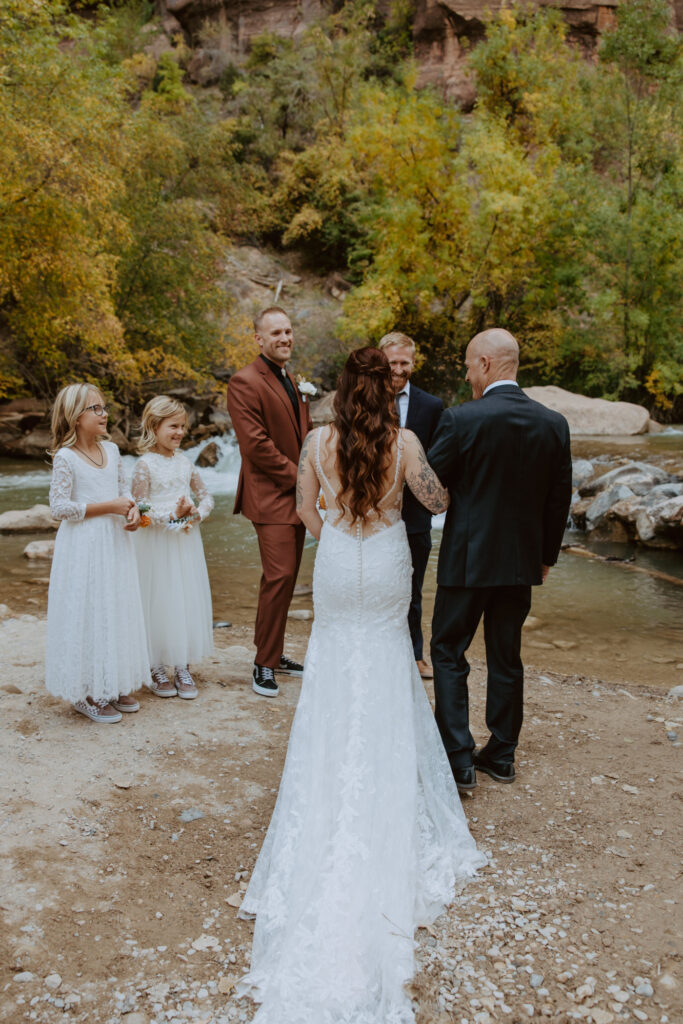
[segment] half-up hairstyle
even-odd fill
[[[188,420],[187,411],[181,402],[169,396],[161,395],[151,399],[144,407],[141,419],[141,433],[136,446],[138,453],[143,454],[153,449],[157,442],[156,433],[163,420],[178,415],[184,415],[187,427]]]
[[[383,494],[386,473],[392,462],[392,445],[397,435],[399,424],[389,363],[385,354],[377,348],[365,347],[351,352],[340,376],[334,401],[335,425],[339,438],[337,459],[341,488],[340,500],[350,511],[353,522],[366,519],[371,510],[377,508]]]
[[[47,453],[53,457],[60,448],[74,446],[77,440],[76,425],[79,418],[87,408],[90,403],[89,396],[93,393],[99,396],[102,406],[107,405],[99,389],[96,385],[88,383],[78,383],[64,386],[58,393],[52,410],[51,423],[52,443]],[[109,439],[110,435],[105,430],[97,439],[104,440]]]

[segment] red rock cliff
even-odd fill
[[[413,34],[421,84],[431,84],[443,90],[444,94],[465,107],[472,106],[474,91],[466,70],[466,48],[484,35],[484,11],[496,12],[502,5],[501,0],[416,0],[413,24]],[[331,6],[323,0],[157,0],[159,11],[165,18],[168,29],[181,28],[192,42],[196,42],[203,26],[209,21],[222,28],[220,47],[225,59],[238,59],[248,52],[251,37],[266,32],[292,37]],[[613,23],[618,0],[534,0],[539,6],[555,6],[561,10],[569,26],[569,37],[588,53],[592,51],[601,32]],[[683,0],[674,0],[672,6],[678,28],[683,27]],[[390,0],[378,0],[377,7],[380,12],[390,7]]]

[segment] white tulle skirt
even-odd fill
[[[48,595],[46,650],[46,685],[49,692],[73,703],[89,696],[96,701],[109,700],[136,690],[150,680],[145,629],[132,535],[124,530],[121,516],[99,516],[76,522],[62,521],[57,532]]]
[[[187,533],[150,526],[135,533],[135,546],[150,665],[182,666],[198,662],[213,651],[212,602],[208,575],[199,528],[195,527]]]
[[[411,574],[410,554],[402,521],[362,542],[325,524],[314,570],[315,620],[307,653],[301,694],[292,728],[283,776],[274,813],[239,914],[256,916],[251,969],[238,988],[262,1004],[253,1020],[259,1024],[410,1024],[415,1017],[404,985],[413,975],[414,929],[433,920],[453,898],[457,882],[473,874],[485,861],[471,838],[444,749],[415,663],[407,623]]]

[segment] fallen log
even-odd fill
[[[562,545],[561,549],[563,552],[600,561],[607,564],[616,565],[629,570],[645,574],[679,586],[683,586],[683,578],[678,577],[650,568],[637,565],[630,561],[600,555],[580,545]]]

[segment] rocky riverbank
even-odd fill
[[[576,459],[573,464],[573,480],[574,490],[571,512],[571,524],[592,540],[636,543],[644,547],[677,550],[683,550],[683,470],[672,472],[652,464],[624,459],[614,468],[600,460]],[[48,505],[39,504],[27,509],[6,511],[0,515],[0,534],[34,534],[54,531],[60,523],[52,519]],[[199,452],[196,461],[199,467],[215,466],[221,455],[215,441],[209,441]],[[52,541],[35,540],[26,545],[25,556],[32,559],[52,556]]]
[[[49,404],[41,400],[26,398],[0,404],[0,455],[9,458],[19,458],[47,460],[46,452],[51,443]],[[190,386],[181,386],[167,389],[166,393],[180,400],[188,411],[189,429],[182,447],[191,447],[204,440],[225,434],[232,426],[227,410],[224,393],[214,392],[199,396]],[[109,424],[110,437],[124,454],[133,454],[139,429],[139,418],[128,409],[117,409]]]
[[[573,482],[576,488],[571,510],[573,524],[594,539],[636,543],[655,548],[683,549],[683,474],[679,472],[670,473],[662,468],[643,462],[627,461],[613,469],[584,460],[578,460],[573,463]]]
[[[572,437],[591,436],[631,436],[662,431],[662,427],[651,419],[647,409],[632,403],[607,401],[578,395],[553,386],[525,388],[530,397],[563,414],[568,420]],[[0,457],[45,459],[50,443],[49,404],[41,400],[26,398],[0,403]],[[167,386],[163,390],[183,403],[188,413],[189,429],[182,447],[194,447],[201,441],[225,434],[231,427],[226,400],[225,387],[200,394],[190,385]],[[253,280],[258,271],[271,273],[271,278],[262,278],[269,284],[288,272],[254,250],[256,256],[244,246],[240,259],[241,277],[236,276],[232,286],[242,288],[238,296],[244,305],[268,303],[269,288]],[[139,430],[139,418],[132,409],[115,407],[108,426],[112,439],[124,454],[135,452],[135,443]],[[329,306],[331,299],[311,289],[292,301],[303,319],[329,325],[333,318]],[[314,425],[330,422],[333,417],[334,392],[327,392],[310,404]],[[297,314],[293,312],[293,319],[298,331]],[[253,269],[257,255],[261,257]]]
[[[230,1024],[252,1020],[254,1006],[234,997],[234,985],[248,965],[252,927],[235,916],[272,811],[300,683],[287,680],[277,701],[260,701],[247,686],[252,654],[249,625],[216,632],[217,651],[197,672],[201,695],[196,702],[162,701],[143,693],[141,711],[113,727],[96,727],[47,695],[42,678],[44,620],[24,615],[0,622],[4,672],[0,688],[0,740],[5,800],[0,846],[0,1018],[44,1024]],[[515,785],[502,787],[485,778],[464,805],[472,831],[491,861],[432,928],[418,932],[417,971],[412,987],[417,1024],[516,1024],[531,1019],[609,1024],[636,1020],[675,1024],[683,1013],[680,955],[680,819],[676,773],[683,727],[680,702],[634,683],[614,688],[591,677],[545,672],[541,663],[528,667],[525,720]],[[483,737],[484,665],[474,658],[471,692],[474,736]],[[292,621],[291,654],[304,656],[309,623]]]

